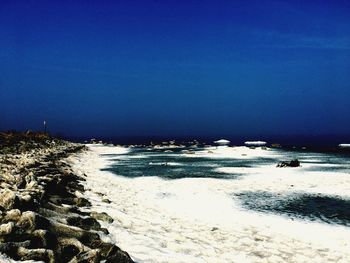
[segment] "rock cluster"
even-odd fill
[[[35,139],[12,140],[12,145],[6,142],[0,133],[0,252],[16,260],[35,260],[47,262],[99,262],[103,260],[107,262],[133,262],[128,254],[113,244],[101,241],[100,235],[108,234],[107,229],[102,228],[99,221],[113,222],[112,218],[106,213],[84,212],[79,208],[90,206],[89,200],[77,196],[77,192],[84,193],[84,188],[80,182],[85,179],[75,175],[64,160],[69,154],[84,149],[82,145],[46,138],[44,143]]]
[[[295,160],[292,160],[288,162],[289,161],[284,161],[277,164],[277,167],[299,167],[300,165],[300,161],[297,159],[293,159]]]

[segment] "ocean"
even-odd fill
[[[122,147],[95,145],[89,145],[90,151],[74,160],[76,170],[87,175],[86,188],[95,210],[109,213],[115,220],[114,224],[104,226],[112,233],[104,238],[115,242],[129,253],[138,262],[349,262],[350,254],[350,155],[346,152],[326,152],[297,149],[235,147],[219,146],[196,147],[192,146]],[[275,167],[279,162],[299,159],[301,167]],[[103,194],[111,203],[105,203],[100,200]]]

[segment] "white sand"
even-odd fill
[[[103,224],[111,233],[104,238],[115,243],[130,254],[137,262],[318,262],[350,262],[350,229],[346,227],[319,223],[305,220],[295,220],[282,216],[272,215],[249,211],[242,208],[232,199],[232,194],[244,191],[267,191],[277,193],[287,193],[293,191],[301,191],[311,193],[322,193],[350,197],[350,175],[343,173],[306,171],[304,166],[300,168],[276,168],[272,166],[253,168],[218,168],[222,172],[232,173],[240,169],[247,175],[238,180],[230,180],[206,178],[187,178],[175,180],[166,180],[156,177],[125,178],[100,169],[112,162],[100,154],[120,154],[127,153],[129,149],[118,147],[89,146],[90,151],[82,154],[70,157],[76,172],[87,176],[85,196],[93,202],[92,210],[106,212],[116,220],[111,224]],[[275,151],[259,149],[254,150],[244,147],[214,147],[191,156],[209,156],[213,158],[251,158],[259,156],[281,155]],[[113,202],[108,204],[102,202],[100,192]]]

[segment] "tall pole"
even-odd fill
[[[47,127],[45,119],[44,121],[44,131],[46,134],[47,131]]]

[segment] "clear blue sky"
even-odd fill
[[[47,120],[51,132],[74,136],[164,135],[277,134],[350,134],[350,1],[329,1],[163,1],[45,1],[0,1],[0,129],[41,129],[43,120]]]

